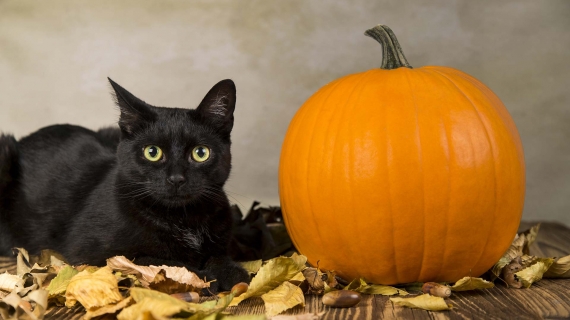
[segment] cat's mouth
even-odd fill
[[[196,197],[191,194],[182,194],[176,193],[178,194],[170,194],[165,196],[161,199],[163,203],[167,205],[168,206],[174,207],[183,206],[190,204],[195,198]]]

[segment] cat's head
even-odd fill
[[[222,80],[210,90],[196,109],[163,108],[149,105],[109,79],[115,92],[116,102],[120,110],[119,126],[123,134],[117,150],[117,158],[121,178],[118,186],[122,196],[150,203],[158,203],[168,207],[177,207],[200,201],[227,201],[222,188],[229,176],[231,167],[230,134],[233,126],[236,95],[235,85],[232,80]]]

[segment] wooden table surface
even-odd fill
[[[355,307],[343,309],[326,307],[321,302],[318,296],[306,296],[306,307],[296,307],[283,314],[324,313],[320,318],[324,320],[341,319],[557,319],[570,318],[570,279],[543,279],[527,289],[520,289],[508,288],[497,281],[495,288],[473,291],[455,292],[447,301],[455,307],[449,311],[432,312],[395,306],[389,301],[388,297],[380,296],[363,295],[362,301]],[[554,223],[542,223],[537,240],[531,247],[531,254],[543,257],[558,257],[570,254],[570,229],[560,224]],[[237,315],[264,313],[263,301],[258,298],[245,301],[237,307],[228,308],[227,311]],[[81,319],[84,310],[80,307],[75,309],[59,308],[50,308],[45,319]],[[15,272],[15,261],[10,258],[0,258],[0,272],[8,271]],[[520,230],[526,229],[536,223],[522,222]]]

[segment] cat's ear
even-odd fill
[[[151,110],[151,106],[136,97],[128,91],[109,78],[108,79],[114,91],[114,95],[115,101],[120,110],[119,126],[124,134],[130,135],[150,122],[154,121],[157,115]]]
[[[208,92],[196,110],[202,114],[206,119],[222,133],[229,134],[232,130],[234,119],[233,113],[234,113],[236,98],[236,88],[234,82],[230,78],[219,82]]]

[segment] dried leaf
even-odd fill
[[[99,308],[95,308],[92,310],[88,310],[84,316],[83,320],[88,320],[107,314],[113,314],[129,306],[134,303],[132,297],[129,297],[115,304],[110,304]]]
[[[0,274],[0,290],[6,291],[9,292],[13,291],[17,286],[23,287],[24,281],[22,278],[5,272],[6,273]]]
[[[510,247],[500,259],[493,267],[491,270],[491,274],[494,276],[493,280],[499,277],[502,273],[502,269],[510,263],[515,258],[523,255],[523,247],[526,240],[526,236],[522,235],[516,235],[514,240]]]
[[[251,274],[254,274],[258,272],[262,265],[262,261],[261,259],[259,260],[240,262],[240,265],[247,271]]]
[[[186,313],[186,317],[195,312],[195,319],[203,319],[205,316],[219,312],[225,309],[229,304],[233,298],[233,294],[230,293],[228,296],[215,300],[205,302],[201,304],[192,303],[188,303],[164,293],[148,289],[135,287],[130,290],[131,296],[137,303],[125,309],[118,315],[118,319],[164,319],[180,313]]]
[[[294,277],[289,280],[291,282],[302,282],[306,280],[302,272],[298,272],[300,273],[297,273]]]
[[[266,293],[261,296],[265,304],[266,314],[269,318],[300,304],[304,307],[305,303],[304,294],[300,288],[286,281],[279,286],[277,288]]]
[[[21,298],[16,292],[13,292],[0,301],[0,314],[2,318],[7,320],[18,319],[30,319],[34,320],[39,319],[43,319],[47,306],[47,290],[32,290],[25,298]]]
[[[39,265],[44,267],[48,266],[54,268],[60,268],[66,265],[67,264],[63,256],[59,253],[53,250],[47,249],[45,249],[41,251],[37,261],[36,261]]]
[[[46,290],[40,289],[39,290],[35,290],[30,292],[26,297],[25,299],[35,303],[34,310],[33,308],[33,313],[36,317],[38,319],[42,319],[47,309],[48,303],[48,293]]]
[[[53,297],[57,295],[61,295],[65,294],[65,292],[70,281],[75,275],[80,273],[72,267],[67,264],[57,275],[50,283],[47,289],[49,293],[49,297]]]
[[[120,320],[147,319],[165,319],[186,310],[187,306],[187,303],[178,299],[169,296],[169,295],[148,289],[136,288],[131,288],[131,295],[137,303],[123,309],[116,317]],[[142,297],[137,298],[136,293],[139,290],[151,291]]]
[[[343,288],[345,290],[350,290],[357,291],[367,286],[368,285],[365,281],[365,280],[361,278],[359,279],[355,279]]]
[[[547,271],[554,262],[554,258],[536,258],[533,264],[516,273],[516,275],[523,285],[523,286],[527,288],[531,286],[531,284],[542,279],[543,274]]]
[[[119,291],[116,278],[109,267],[104,267],[91,274],[86,270],[79,273],[72,278],[68,284],[65,296],[66,300],[66,306],[71,307],[75,305],[78,300],[87,310],[91,310],[121,301],[123,298]]]
[[[522,269],[522,267],[520,263],[522,263],[520,257],[513,259],[507,266],[503,268],[502,273],[502,277],[503,279],[506,283],[508,287],[521,288],[522,284],[515,275],[516,273]]]
[[[530,251],[530,247],[535,241],[537,237],[539,229],[541,224],[540,223],[523,232],[519,233],[519,235],[524,235],[525,239],[522,249],[523,253],[524,254],[528,255]]]
[[[307,291],[308,294],[323,294],[325,289],[325,282],[323,281],[323,277],[324,273],[323,273],[317,268],[308,267],[304,269],[301,274],[307,281],[309,288]]]
[[[398,285],[398,287],[401,287],[407,291],[418,292],[422,292],[423,282],[414,282],[412,283],[407,283]]]
[[[174,293],[198,291],[200,290],[191,285],[190,284],[176,281],[166,276],[166,270],[160,270],[153,281],[149,284],[149,288],[155,290],[165,293],[171,294]]]
[[[209,282],[205,282],[194,273],[189,271],[184,267],[154,266],[140,266],[135,264],[124,256],[117,256],[107,260],[107,266],[115,271],[119,271],[123,274],[127,275],[132,274],[136,276],[144,287],[150,287],[153,283],[153,288],[163,290],[169,293],[177,292],[198,291],[209,286]]]
[[[403,289],[382,285],[367,285],[359,290],[358,292],[366,294],[381,295],[383,295],[388,296],[397,294],[401,296],[405,296],[410,294]]]
[[[304,269],[307,258],[301,255],[294,254],[290,257],[280,257],[269,260],[266,264],[262,266],[251,282],[247,292],[237,297],[231,302],[230,306],[236,306],[242,301],[250,297],[256,296],[260,296],[274,289],[286,281],[290,280],[302,270]]]
[[[360,278],[354,280],[346,286],[345,285],[344,290],[351,290],[362,293],[367,294],[375,294],[388,296],[397,294],[401,296],[405,296],[410,294],[406,290],[389,286],[381,285],[368,284],[364,279]]]
[[[464,277],[456,282],[451,288],[452,291],[466,291],[471,290],[482,289],[493,288],[494,286],[493,282],[487,281],[481,278],[469,277]]]
[[[395,305],[412,308],[416,308],[421,309],[432,311],[438,311],[449,310],[453,307],[450,303],[449,306],[442,297],[435,297],[428,294],[424,294],[411,298],[398,298],[400,297],[390,298],[390,299]]]
[[[555,260],[554,262],[543,276],[546,278],[570,278],[570,255],[567,256],[563,257],[562,257]]]
[[[325,286],[327,285],[332,288],[335,288],[338,284],[337,280],[336,279],[336,273],[333,271],[326,270],[327,277],[326,281]]]

